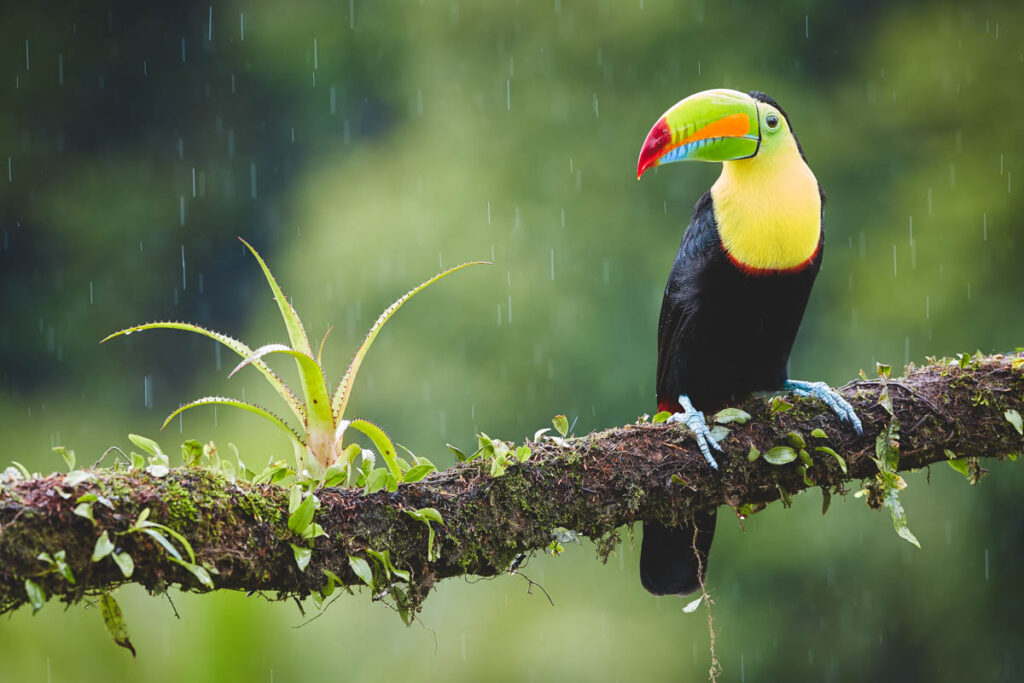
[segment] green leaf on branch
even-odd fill
[[[203,451],[203,444],[197,440],[191,439],[182,443],[181,448],[183,463],[186,467],[199,467]]]
[[[297,566],[300,571],[305,571],[312,557],[312,549],[307,547],[300,546],[293,543],[288,543],[292,549],[295,561]]]
[[[794,405],[790,402],[780,396],[773,396],[770,405],[770,413],[772,417],[782,413],[787,412],[793,409]]]
[[[967,459],[953,459],[946,462],[953,470],[961,474],[966,478],[970,479],[969,465]]]
[[[898,497],[898,489],[892,488],[886,492],[883,500],[883,504],[890,509],[895,530],[900,537],[919,548],[921,547],[919,541],[909,529],[907,525],[906,514]]]
[[[118,567],[125,578],[130,578],[134,571],[134,562],[131,556],[127,552],[122,550],[121,552],[113,552],[110,556]]]
[[[796,451],[792,448],[788,446],[776,446],[763,454],[764,460],[773,465],[783,465],[794,461],[798,457]]]
[[[815,447],[815,451],[825,453],[833,456],[836,460],[841,470],[844,475],[848,474],[847,464],[844,459],[837,452],[830,448],[825,446]]]
[[[1024,435],[1024,422],[1020,413],[1014,409],[1007,409],[1004,414],[1005,419],[1014,427],[1019,434]]]
[[[874,459],[879,471],[875,478],[882,490],[882,504],[890,510],[895,530],[900,537],[920,548],[920,544],[907,525],[907,516],[898,496],[900,490],[906,488],[906,481],[898,474],[899,462],[899,421],[893,417],[884,431],[876,437],[876,454]]]
[[[422,480],[426,475],[438,470],[433,464],[418,464],[409,469],[403,476],[403,482],[408,483],[416,482]]]
[[[51,449],[60,455],[64,460],[69,471],[74,470],[76,461],[75,451],[72,449],[68,449],[62,446],[56,446]]]
[[[97,562],[101,560],[112,553],[114,549],[114,545],[109,536],[108,531],[104,530],[95,543],[94,550],[91,557],[91,562]]]
[[[440,558],[440,551],[439,547],[436,557],[434,553],[434,547],[435,533],[431,523],[444,524],[441,514],[434,508],[430,507],[426,507],[415,510],[405,510],[406,514],[423,523],[427,526],[428,532],[428,561],[435,561]]]
[[[32,606],[34,615],[42,608],[46,601],[46,596],[42,588],[32,580],[26,578],[24,585],[29,602]]]
[[[131,442],[136,446],[151,455],[164,455],[158,444],[154,440],[135,434],[129,434],[128,437]]]
[[[455,457],[458,462],[466,462],[467,458],[466,454],[460,449],[453,445],[447,442],[446,446]]]
[[[408,583],[410,579],[410,571],[397,569],[392,563],[390,557],[390,551],[386,550],[382,551],[378,551],[371,549],[367,549],[366,554],[376,560],[381,566],[385,576],[389,579],[394,576],[403,581]]]
[[[358,578],[366,585],[372,589],[374,585],[373,578],[373,574],[369,564],[365,559],[349,555],[348,557],[350,566]]]
[[[92,507],[95,501],[95,494],[90,494],[93,495],[93,500],[79,502],[73,510],[73,514],[87,519],[95,526],[97,523],[94,517]],[[83,497],[78,500],[82,501]]]
[[[666,422],[669,417],[671,417],[672,413],[668,411],[661,411],[656,413],[651,420],[652,424],[657,424]]]
[[[303,498],[300,491],[300,499],[298,503],[292,506],[290,497],[288,525],[289,529],[298,534],[302,534],[305,529],[311,524],[316,510],[319,504],[318,498],[311,493],[306,493]],[[294,491],[299,488],[297,486],[292,490]]]
[[[741,425],[746,423],[751,419],[751,415],[743,410],[735,408],[725,408],[714,415],[714,422],[721,424],[726,424],[735,423]]]
[[[121,609],[117,602],[110,593],[104,592],[100,599],[101,612],[105,627],[116,644],[130,651],[134,659],[137,653],[131,642]]]
[[[568,434],[569,428],[569,424],[566,415],[557,415],[552,419],[552,423],[558,433],[564,438]]]

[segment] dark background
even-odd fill
[[[49,446],[67,444],[87,463],[134,431],[158,438],[169,452],[185,437],[236,444],[251,467],[291,453],[286,441],[248,414],[197,410],[159,434],[163,416],[195,395],[225,393],[275,405],[254,372],[225,380],[236,358],[220,356],[211,340],[159,331],[97,346],[107,332],[156,318],[196,321],[258,344],[287,339],[258,269],[235,238],[242,235],[265,255],[315,337],[336,326],[324,356],[337,377],[378,312],[412,285],[463,259],[494,259],[494,268],[463,271],[421,295],[390,323],[363,367],[350,412],[376,420],[417,453],[448,463],[445,441],[470,449],[476,431],[518,440],[565,412],[581,434],[653,412],[654,335],[661,290],[692,205],[718,173],[712,165],[674,165],[635,181],[636,155],[652,122],[677,99],[714,86],[767,91],[787,109],[814,171],[828,194],[826,260],[794,351],[792,376],[841,383],[880,360],[896,366],[962,351],[1003,351],[1024,343],[1020,230],[1024,93],[1024,10],[1020,3],[802,2],[367,2],[325,3],[7,3],[0,12],[0,426],[4,457],[44,472],[63,466]],[[296,607],[233,594],[174,597],[180,621],[165,600],[129,587],[118,592],[140,656],[136,663],[109,642],[95,608],[22,610],[0,626],[0,677],[11,680],[377,680],[700,680],[709,664],[706,614],[682,614],[683,600],[649,597],[636,579],[638,527],[605,566],[595,561],[591,544],[531,561],[526,572],[553,596],[555,607],[518,577],[441,584],[412,629],[365,595],[342,599],[307,627]],[[812,491],[736,526],[724,510],[710,570],[718,651],[728,680],[1020,680],[1024,673],[1016,629],[1022,604],[1015,571],[1023,557],[1020,467],[1004,462],[975,490],[945,466],[910,477],[903,499],[921,551],[898,539],[888,518],[849,496],[820,519],[820,496]]]

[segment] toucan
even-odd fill
[[[658,328],[656,391],[658,410],[671,413],[668,421],[682,424],[691,430],[709,467],[719,469],[711,449],[722,450],[712,437],[704,414],[756,392],[790,391],[820,399],[860,434],[862,425],[850,404],[824,383],[790,380],[787,367],[791,349],[821,263],[824,243],[823,226],[825,195],[809,166],[786,113],[774,99],[764,93],[717,89],[696,93],[676,103],[657,120],[644,141],[638,161],[637,178],[651,168],[679,161],[722,162],[722,171],[716,182],[697,202],[675,258],[664,293]],[[640,561],[641,582],[648,591],[657,595],[688,594],[702,587],[715,528],[716,512],[708,509],[673,527],[654,521],[645,522]]]

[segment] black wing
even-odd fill
[[[674,412],[679,409],[677,399],[682,390],[680,378],[685,376],[685,363],[694,361],[680,352],[688,325],[700,306],[699,295],[702,271],[712,261],[721,257],[721,244],[716,227],[711,196],[709,190],[697,202],[689,224],[683,236],[664,294],[658,329],[658,356],[656,386],[659,409]]]

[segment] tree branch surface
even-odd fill
[[[729,424],[718,473],[708,468],[688,431],[677,425],[634,424],[569,439],[544,439],[528,443],[533,455],[494,478],[489,463],[478,459],[429,476],[422,481],[367,495],[354,489],[321,489],[315,520],[327,534],[316,539],[309,564],[300,571],[291,544],[306,545],[288,527],[288,491],[279,486],[233,482],[203,467],[180,467],[159,478],[141,471],[94,470],[91,478],[69,487],[65,474],[7,481],[0,486],[0,612],[28,603],[27,578],[49,597],[74,602],[131,581],[158,593],[175,584],[184,590],[208,590],[148,534],[126,533],[144,509],[150,508],[150,518],[189,539],[198,563],[210,568],[215,589],[276,592],[278,597],[306,596],[324,588],[328,569],[350,587],[362,584],[349,557],[368,558],[367,550],[389,551],[393,566],[412,572],[407,590],[410,607],[417,609],[437,580],[466,575],[491,576],[508,570],[519,555],[548,547],[557,528],[570,529],[594,539],[605,558],[617,541],[616,529],[638,521],[677,522],[698,509],[723,505],[759,507],[812,486],[843,494],[847,483],[876,477],[876,437],[886,438],[893,419],[899,422],[899,470],[918,469],[950,458],[1001,458],[1024,451],[1024,440],[1011,415],[1024,415],[1024,356],[996,355],[963,362],[938,362],[908,371],[905,378],[854,380],[840,390],[862,418],[865,433],[859,437],[817,400],[788,396],[793,409],[777,413],[770,398],[750,398],[737,405],[753,417],[743,425]],[[752,446],[763,453],[792,441],[792,431],[803,438],[814,464],[801,473],[799,460],[782,466],[747,458]],[[105,530],[117,549],[132,556],[135,569],[127,580],[111,556],[92,561],[97,540]],[[428,526],[405,512],[426,507],[439,510],[444,524],[433,524],[436,561],[428,561]],[[78,498],[91,492],[111,503],[92,505],[95,522],[74,513]],[[38,556],[62,551],[74,582]],[[827,446],[846,459],[845,475],[836,457],[813,447]],[[810,436],[815,429],[825,430],[826,438]]]

